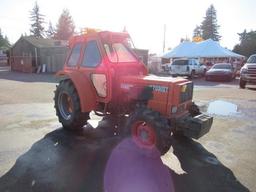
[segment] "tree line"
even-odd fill
[[[39,5],[38,5],[36,1],[35,4],[33,8],[30,12],[30,16],[31,24],[30,31],[31,35],[40,38],[46,37],[51,39],[64,40],[68,40],[74,33],[75,29],[75,25],[71,15],[70,14],[68,9],[64,9],[59,18],[58,22],[55,27],[52,24],[50,20],[47,30],[44,26],[45,22],[44,16],[45,17],[40,11]]]
[[[30,22],[31,20],[30,33],[31,35],[40,38],[45,38],[60,40],[67,40],[74,34],[75,30],[75,25],[71,15],[70,14],[68,9],[64,9],[59,18],[58,22],[55,27],[52,25],[51,21],[49,22],[48,27],[46,30],[44,26],[46,22],[45,21],[45,15],[41,14],[40,9],[40,8],[37,2],[35,2],[35,4],[33,8],[30,12]],[[11,46],[10,42],[7,36],[6,35],[4,36],[0,27],[0,49],[3,50],[8,50]]]
[[[201,24],[196,26],[193,32],[193,41],[197,42],[200,41],[204,40],[211,39],[215,41],[218,41],[222,38],[219,34],[218,30],[220,26],[217,23],[217,16],[216,12],[217,12],[213,5],[212,5],[206,10],[206,14]],[[254,30],[249,31],[251,32],[247,32],[245,29],[242,33],[238,33],[239,39],[240,42],[234,46],[233,51],[237,53],[245,56],[248,57],[253,54],[256,54],[256,31]]]
[[[54,26],[50,21],[46,30],[44,26],[45,24],[45,15],[41,14],[39,5],[35,2],[34,8],[30,11],[30,19],[31,23],[30,30],[31,35],[40,38],[44,38],[44,37],[52,39],[63,40],[68,40],[74,33],[75,29],[75,25],[71,15],[70,14],[68,9],[64,9],[60,16],[56,25]],[[218,42],[221,38],[218,31],[219,27],[220,27],[217,22],[217,12],[214,6],[210,4],[210,7],[206,11],[206,13],[201,24],[196,26],[193,32],[193,41],[200,41],[210,39],[210,38]],[[242,33],[238,33],[240,43],[234,46],[233,51],[240,54],[248,57],[249,56],[256,53],[256,31],[252,30],[248,32],[245,29]],[[2,33],[0,28],[0,49],[4,50],[8,49],[11,45],[7,36]],[[187,38],[180,41],[188,40]]]
[[[248,32],[245,30],[241,33],[238,33],[240,42],[239,44],[235,45],[233,51],[237,53],[245,56],[248,57],[253,54],[256,54],[256,31],[250,30],[252,31]]]

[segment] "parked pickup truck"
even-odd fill
[[[200,75],[204,76],[206,72],[206,66],[202,64],[199,63],[197,59],[175,59],[169,66],[169,74],[174,75],[187,76],[191,78],[192,78],[196,75]]]
[[[239,84],[240,88],[244,89],[247,83],[249,83],[256,84],[256,54],[252,55],[248,58],[248,59],[245,65],[241,68],[240,73],[240,80]]]

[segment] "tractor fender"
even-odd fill
[[[96,109],[96,93],[94,88],[90,81],[86,75],[81,73],[82,72],[74,71],[60,71],[55,75],[61,80],[59,81],[63,80],[70,79],[78,93],[80,99],[81,111],[84,112],[89,112]]]

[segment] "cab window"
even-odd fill
[[[104,47],[108,57],[111,62],[116,63],[134,62],[138,61],[136,59],[130,51],[128,47],[127,47],[122,43],[113,43],[112,45],[108,44],[104,44]]]
[[[81,43],[77,43],[79,44],[76,44],[73,48],[69,58],[68,63],[67,65],[72,67],[77,65],[80,55],[81,48],[82,44]]]
[[[93,41],[89,41],[86,46],[84,53],[84,57],[81,65],[85,67],[95,67],[101,63],[101,57],[99,49],[97,45],[97,43],[94,39]]]

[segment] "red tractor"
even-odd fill
[[[161,77],[149,75],[147,69],[132,49],[132,43],[128,33],[121,33],[104,31],[100,32],[90,31],[88,33],[71,38],[69,42],[69,52],[63,70],[57,73],[60,80],[59,84],[56,89],[54,98],[56,111],[59,120],[65,129],[74,130],[79,129],[84,126],[89,118],[89,113],[95,110],[95,114],[104,116],[109,115],[116,116],[119,118],[126,117],[127,121],[126,126],[122,127],[120,131],[124,135],[132,137],[137,143],[143,147],[149,147],[156,146],[162,154],[166,153],[169,149],[171,145],[171,138],[173,134],[179,134],[197,139],[209,131],[212,124],[213,118],[199,112],[199,108],[192,102],[193,90],[193,83],[187,79],[167,77]]]

